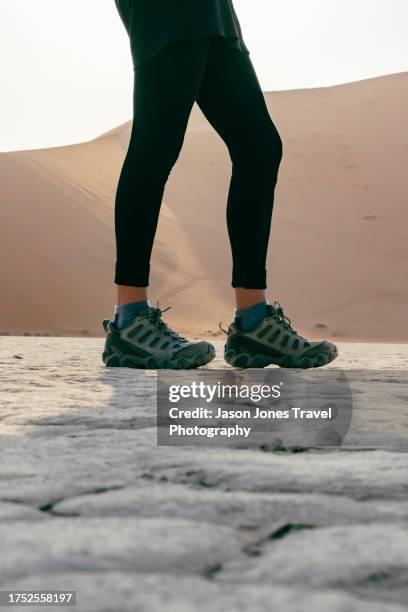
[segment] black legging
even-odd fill
[[[282,143],[276,128],[269,115],[263,94],[249,56],[228,46],[225,39],[217,36],[211,38],[181,39],[166,45],[158,54],[136,68],[134,90],[134,117],[130,143],[119,181],[116,198],[115,217],[117,252],[115,284],[145,287],[149,284],[150,260],[165,184],[181,150],[192,105],[197,102],[203,113],[227,145],[232,162],[232,173],[227,206],[227,223],[233,258],[232,287],[266,288],[265,264],[269,238],[275,185],[282,154]]]

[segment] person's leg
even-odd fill
[[[227,206],[227,221],[233,260],[232,285],[235,289],[238,309],[244,309],[265,300],[266,276],[265,264],[269,238],[275,186],[282,153],[282,142],[268,111],[262,91],[249,56],[229,48],[223,39],[215,39],[209,58],[197,101],[204,114],[226,143],[232,162],[232,173]]]
[[[134,119],[129,147],[118,184],[115,212],[115,223],[117,246],[115,282],[118,286],[118,299],[114,321],[105,320],[103,324],[107,335],[102,357],[105,364],[110,367],[159,368],[195,368],[210,362],[215,356],[214,346],[204,341],[189,341],[168,327],[161,317],[161,309],[150,307],[145,290],[149,283],[150,258],[165,184],[182,146],[189,116],[201,83],[211,43],[210,39],[192,40],[179,40],[169,44],[156,55],[135,70],[134,100]]]
[[[230,326],[224,352],[226,361],[236,367],[262,367],[272,364],[288,367],[308,368],[321,366],[333,360],[337,354],[336,346],[328,342],[309,342],[295,331],[279,304],[270,305],[265,301],[266,275],[265,265],[269,238],[275,186],[282,153],[282,142],[269,114],[264,97],[249,56],[231,49],[217,38],[212,47],[203,81],[197,101],[207,118],[226,143],[232,162],[232,174],[227,207],[227,220],[233,259],[232,285],[235,289],[237,298],[236,320]]]
[[[117,252],[115,282],[118,286],[118,305],[146,299],[146,288],[149,283],[150,260],[165,184],[182,146],[190,113],[198,92],[203,76],[210,46],[210,39],[199,39],[171,42],[155,56],[135,70],[134,93],[134,117],[129,147],[120,176],[116,195],[115,214],[115,227]]]

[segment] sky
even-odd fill
[[[128,39],[112,0],[0,0],[0,75],[2,86],[0,124],[0,151],[27,149],[64,145],[91,139],[130,119],[133,75]],[[408,39],[406,26],[408,22],[408,0],[233,0],[252,60],[264,91],[318,87],[329,86],[408,70]]]

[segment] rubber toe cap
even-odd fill
[[[213,346],[209,343],[205,341],[190,343],[186,346],[177,351],[177,357],[193,357],[198,354],[212,354],[215,350]]]
[[[312,347],[305,352],[302,356],[310,358],[314,357],[320,354],[337,354],[337,347],[332,343],[328,341],[323,341],[321,342],[313,343]]]

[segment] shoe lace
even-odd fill
[[[290,319],[285,315],[282,307],[278,301],[274,301],[273,305],[273,313],[271,317],[279,322],[285,329],[294,334],[297,334],[301,338],[295,329],[293,329]]]
[[[221,322],[220,321],[218,328],[219,326],[220,331],[224,333],[226,335],[228,335],[228,330],[223,327],[223,323]]]
[[[170,305],[164,309],[159,308],[159,301],[157,307],[150,310],[148,317],[151,323],[163,334],[170,337],[175,340],[182,341],[186,341],[186,339],[176,332],[169,327],[166,322],[162,320],[162,314],[173,307]]]
[[[278,301],[273,302],[273,313],[270,317],[276,320],[286,329],[292,333],[297,334],[297,331],[292,328],[291,324],[291,320],[285,315],[282,307]],[[222,323],[219,323],[219,328],[224,334],[228,335],[228,331],[222,325]]]

